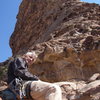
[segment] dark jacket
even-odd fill
[[[20,78],[19,77],[23,79],[21,80],[27,80],[25,81],[30,80],[38,80],[38,77],[32,74],[28,71],[28,66],[25,60],[20,57],[15,58],[13,61],[12,60],[8,67],[8,74],[7,72],[8,76],[8,81],[7,82],[8,84],[16,78]]]

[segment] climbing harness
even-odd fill
[[[15,80],[13,80],[9,85],[9,89],[17,96],[15,97],[21,100],[23,100],[27,98],[28,99],[34,100],[33,99],[30,94],[31,88],[30,89],[32,81],[29,81],[28,84],[25,80],[24,82],[21,78],[15,78]],[[25,81],[27,83],[25,86]],[[15,98],[14,100],[16,100]]]
[[[18,98],[22,100],[25,100],[23,98],[25,95],[25,93],[23,89],[23,80],[20,78],[15,78],[15,80],[14,80],[9,84],[9,88],[16,96],[16,98]]]

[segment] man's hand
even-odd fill
[[[1,100],[2,100],[1,96],[0,99]]]
[[[33,80],[39,80],[39,77],[35,75],[33,75]]]

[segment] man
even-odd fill
[[[40,80],[39,79],[38,77],[32,74],[28,71],[28,67],[32,65],[35,61],[37,57],[38,56],[34,53],[36,52],[29,52],[23,55],[24,56],[14,58],[14,60],[9,64],[8,71],[8,85],[12,86],[11,85],[12,82],[15,86],[17,84],[13,82],[15,81],[13,80],[20,78],[25,81],[22,88],[24,87],[24,91],[25,90],[28,84],[31,83],[30,86],[30,95],[33,99],[38,100],[62,100],[62,95],[60,87],[54,84],[46,82],[44,82]]]

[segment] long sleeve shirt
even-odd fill
[[[19,57],[16,58],[9,64],[8,69],[8,74],[7,72],[8,76],[8,84],[16,78],[20,78],[19,77],[23,79],[24,80],[38,80],[38,77],[32,74],[28,71],[28,66],[26,62],[23,58]]]

